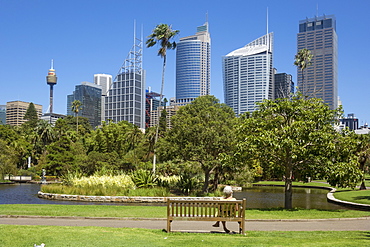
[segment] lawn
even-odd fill
[[[340,200],[358,203],[363,204],[369,204],[370,206],[370,190],[342,190],[335,193],[334,192],[334,197]]]
[[[325,246],[370,246],[370,232],[357,231],[333,232],[328,231],[300,232],[282,232],[278,231],[266,232],[248,232],[246,236],[240,235],[218,234],[180,233],[167,233],[160,230],[155,230],[128,228],[79,227],[43,226],[26,226],[0,225],[0,246],[7,246],[28,247],[37,244],[45,243],[46,247],[51,246],[55,247],[76,246],[82,247],[89,246],[109,247],[116,246],[229,246]]]
[[[67,205],[41,204],[2,204],[0,207],[0,215],[30,215],[53,216],[68,216],[91,217],[117,217],[144,218],[166,218],[166,207],[162,206],[122,206],[100,205]],[[287,210],[280,208],[274,209],[247,209],[246,215],[246,219],[317,219],[340,218],[370,217],[370,211],[346,210],[328,210],[306,209],[301,209]]]

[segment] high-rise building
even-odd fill
[[[203,25],[198,27],[195,35],[182,38],[180,40],[177,44],[176,53],[176,100],[179,105],[184,105],[189,103],[199,96],[208,95],[210,94],[210,63],[211,43],[210,34],[208,30],[208,21]]]
[[[75,90],[72,95],[67,95],[67,115],[74,115],[71,109],[72,103],[74,100],[78,100],[82,103],[81,108],[78,113],[78,116],[86,117],[89,121],[92,127],[98,127],[101,123],[101,90],[102,92],[101,86],[88,82],[82,82],[81,85],[75,86]]]
[[[108,92],[108,91],[111,87],[112,83],[112,75],[106,74],[94,74],[94,82],[96,85],[100,85],[102,88],[101,108],[101,120],[104,121],[105,119],[105,97],[107,96]]]
[[[305,69],[303,77],[299,68],[297,69],[298,81],[298,90],[306,96],[320,98],[329,105],[331,109],[336,109],[338,106],[337,57],[337,52],[338,46],[336,28],[336,19],[334,15],[330,15],[307,19],[299,21],[299,32],[297,35],[297,47],[298,51],[305,48],[311,51],[313,57],[311,61],[312,64]]]
[[[111,87],[108,91],[108,93],[105,99],[105,121],[112,120],[113,122],[126,121],[136,125],[141,129],[145,129],[145,72],[142,68],[142,51],[143,45],[142,40],[135,37],[134,40],[134,44],[127,57],[120,69]]]
[[[282,98],[290,98],[291,94],[294,93],[294,83],[292,80],[292,75],[285,73],[275,73],[274,76],[274,97],[275,99]]]
[[[5,125],[6,123],[6,105],[0,105],[0,125]]]
[[[145,126],[146,128],[151,127],[156,125],[157,124],[152,122],[152,117],[151,117],[154,111],[156,111],[160,104],[158,97],[160,97],[160,94],[152,91],[150,87],[146,90],[146,94],[145,113]],[[164,103],[162,100],[162,105],[164,105]]]
[[[269,33],[255,40],[243,47],[234,51],[223,57],[223,72],[224,94],[225,103],[232,108],[237,115],[247,112],[252,112],[256,110],[256,103],[261,102],[265,99],[273,99],[274,90],[274,86],[273,82],[274,78],[273,73],[273,33]]]
[[[12,102],[7,102],[6,109],[6,124],[13,126],[19,126],[25,122],[27,121],[24,117],[30,104],[29,102],[17,101],[10,101]],[[34,104],[36,110],[39,118],[41,117],[42,113],[42,105]]]

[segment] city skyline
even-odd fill
[[[293,74],[293,81],[297,81],[296,68],[293,64],[297,48],[296,38],[299,21],[317,15],[335,15],[337,22],[338,44],[338,95],[343,103],[345,114],[354,113],[360,121],[360,125],[370,121],[370,112],[368,108],[370,100],[366,93],[369,79],[366,75],[369,51],[364,49],[365,45],[354,45],[354,37],[359,44],[370,42],[370,33],[363,31],[370,19],[366,12],[370,7],[370,3],[356,0],[350,4],[341,0],[335,1],[322,1],[317,4],[290,0],[282,2],[270,1],[248,3],[244,1],[221,2],[215,1],[189,2],[172,4],[168,1],[164,1],[163,7],[154,2],[144,1],[143,6],[122,16],[121,9],[134,8],[134,2],[110,1],[54,1],[49,3],[42,1],[1,1],[0,8],[1,19],[0,28],[3,35],[2,46],[0,46],[2,70],[0,77],[2,88],[0,92],[0,104],[4,105],[9,101],[19,100],[42,105],[45,113],[49,104],[49,87],[45,82],[45,73],[50,67],[50,60],[54,58],[54,67],[58,75],[58,84],[54,89],[54,113],[66,114],[66,97],[81,81],[93,81],[93,75],[101,73],[115,75],[132,44],[132,33],[135,19],[138,27],[143,27],[144,41],[158,23],[167,23],[181,31],[176,40],[194,34],[194,28],[204,21],[207,12],[212,37],[211,72],[211,93],[224,102],[222,80],[222,56],[266,33],[266,11],[268,7],[269,31],[274,32],[274,66],[278,71]],[[143,49],[143,67],[146,71],[146,85],[156,91],[160,90],[162,60],[157,55],[157,49]],[[165,97],[169,98],[175,96],[175,63],[176,53],[168,50],[165,87]],[[197,3],[197,9],[193,8],[191,3]]]

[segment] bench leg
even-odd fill
[[[243,221],[239,222],[239,233],[245,235],[245,220],[241,220]]]
[[[167,232],[171,232],[171,224],[172,220],[167,220]]]

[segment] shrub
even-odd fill
[[[137,188],[144,188],[153,187],[157,185],[155,176],[153,174],[151,171],[139,169],[139,170],[134,171],[131,176],[133,183],[135,184]]]

